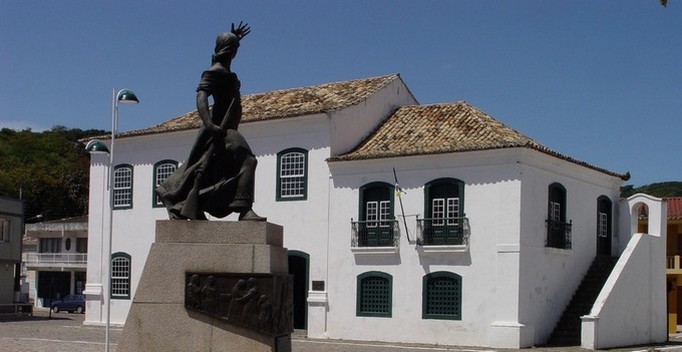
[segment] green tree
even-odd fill
[[[654,183],[638,187],[635,187],[631,185],[628,185],[621,187],[621,197],[625,197],[625,198],[637,193],[643,193],[651,195],[657,197],[677,197],[682,196],[682,182],[669,181],[671,182],[666,182]]]
[[[78,140],[93,135],[105,134],[105,131],[93,130],[69,129],[63,126],[56,126],[49,130],[38,133],[29,130],[16,131],[5,128],[0,131],[0,162],[3,166],[0,170],[0,195],[24,199],[26,219],[42,214],[44,219],[55,219],[83,215],[87,208],[89,157]]]

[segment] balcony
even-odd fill
[[[667,256],[666,260],[667,264],[667,267],[666,274],[682,274],[682,268],[680,264],[680,255],[677,255],[673,256]]]
[[[571,237],[572,231],[572,221],[567,223],[558,221],[550,220],[546,221],[548,232],[546,244],[546,247],[563,249],[570,250],[572,247],[572,241]]]
[[[417,236],[417,244],[421,246],[468,246],[469,238],[469,223],[468,218],[462,217],[455,217],[451,218],[433,218],[417,219],[418,232]]]
[[[351,221],[352,231],[351,246],[352,250],[357,253],[363,252],[374,253],[374,254],[382,252],[393,253],[397,252],[399,245],[399,240],[400,234],[397,220],[369,221]]]
[[[23,261],[27,268],[50,267],[55,267],[86,268],[87,262],[87,253],[66,253],[62,252],[56,253],[42,253],[31,252],[23,254]]]
[[[451,218],[427,218],[421,219],[417,218],[417,241],[418,249],[422,254],[430,253],[441,254],[446,253],[467,252],[469,247],[470,230],[468,217],[453,217]]]

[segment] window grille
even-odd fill
[[[435,273],[424,276],[423,293],[423,319],[438,319],[461,320],[461,277],[455,274],[449,273]]]
[[[392,286],[391,281],[391,276],[383,273],[368,273],[358,277],[357,316],[391,317]]]

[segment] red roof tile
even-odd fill
[[[407,106],[401,107],[388,117],[383,124],[355,149],[345,154],[331,157],[328,161],[343,161],[434,154],[521,147],[532,149],[617,177],[624,178],[624,176],[563,155],[550,149],[509,127],[466,102],[461,101],[456,103]]]
[[[340,82],[327,83],[313,86],[280,90],[242,96],[242,123],[287,118],[307,115],[338,110],[358,104],[400,77],[397,73],[388,75]],[[161,133],[199,128],[202,122],[195,110],[151,127],[117,134],[117,137],[125,137]],[[107,135],[95,138],[106,139]]]
[[[682,197],[669,197],[665,199],[667,203],[667,209],[668,213],[667,215],[669,220],[678,219],[682,219]]]

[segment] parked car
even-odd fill
[[[85,298],[82,294],[66,295],[62,300],[56,300],[51,303],[51,308],[54,313],[57,313],[61,311],[66,311],[70,313],[76,312],[80,314],[85,312]]]

